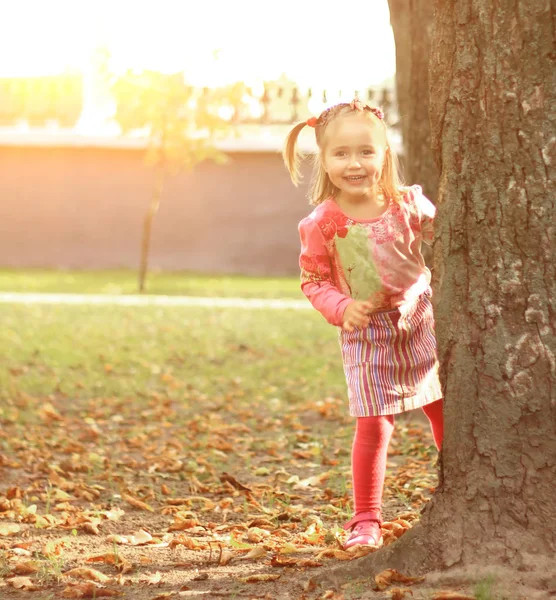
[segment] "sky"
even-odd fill
[[[220,85],[240,80],[254,86],[277,78],[283,73],[303,87],[360,89],[381,83],[395,73],[395,51],[389,16],[387,0],[352,0],[348,2],[315,0],[118,0],[19,0],[5,3],[2,9],[2,35],[0,39],[0,77],[45,75],[86,68],[95,49],[104,45],[111,53],[113,70],[150,68],[169,72],[183,71],[193,84],[205,86]]]

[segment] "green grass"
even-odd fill
[[[262,298],[288,298],[299,299],[303,297],[300,290],[299,277],[267,278],[240,276],[227,276],[205,275],[183,272],[179,273],[153,272],[147,278],[147,294],[170,295]],[[138,294],[137,273],[130,270],[82,271],[0,269],[0,291],[7,292],[46,293],[122,294]]]
[[[108,396],[123,398],[161,394],[177,399],[206,397],[211,402],[223,402],[229,392],[240,393],[249,401],[288,403],[298,398],[320,398],[331,395],[344,396],[345,386],[336,331],[316,311],[221,309],[174,307],[147,307],[28,305],[3,304],[0,319],[0,398],[13,397],[21,393],[38,396],[60,393],[72,398]]]

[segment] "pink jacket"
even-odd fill
[[[430,270],[426,267],[421,251],[421,242],[432,243],[435,207],[423,194],[420,186],[416,185],[405,189],[401,201],[391,200],[385,212],[375,219],[363,221],[347,217],[332,198],[321,203],[299,225],[301,244],[300,262],[302,290],[315,308],[333,325],[342,326],[345,308],[355,300],[370,300],[375,311],[391,310],[421,294],[430,287]]]

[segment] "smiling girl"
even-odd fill
[[[354,516],[344,527],[351,532],[345,545],[349,547],[359,544],[378,546],[382,543],[381,527],[381,507],[388,447],[394,424],[394,415],[421,407],[430,421],[436,445],[440,449],[443,436],[442,394],[439,379],[429,273],[421,253],[421,241],[431,243],[435,206],[423,195],[420,186],[401,186],[395,155],[389,143],[384,117],[380,109],[356,101],[338,104],[292,129],[286,141],[283,158],[295,185],[299,182],[299,157],[297,151],[297,139],[304,126],[314,127],[318,149],[311,191],[311,203],[317,207],[299,225],[301,244],[300,259],[302,290],[315,308],[333,325],[338,326],[351,415],[357,418],[352,453]]]

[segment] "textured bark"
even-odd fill
[[[433,569],[502,562],[524,570],[556,553],[556,398],[555,319],[556,285],[554,251],[554,170],[549,161],[554,154],[555,91],[552,58],[552,24],[549,0],[437,0],[431,59],[431,108],[433,141],[441,171],[435,251],[435,294],[437,333],[445,394],[445,435],[439,486],[416,528],[389,547],[329,576],[334,579],[373,573],[386,566],[417,574]]]
[[[437,195],[438,173],[431,150],[429,114],[429,69],[430,39],[433,23],[434,3],[430,0],[389,0],[390,12],[396,47],[396,81],[398,105],[404,146],[404,174],[408,183],[418,183],[423,186],[424,193],[434,201]]]
[[[431,107],[433,144],[441,171],[435,264],[436,317],[446,398],[446,433],[442,488],[431,507],[432,522],[452,532],[442,554],[445,564],[491,556],[518,561],[523,553],[553,554],[556,550],[556,405],[554,223],[554,173],[549,158],[554,146],[555,97],[551,8],[549,0],[449,0],[437,0],[435,32],[431,55]]]

